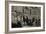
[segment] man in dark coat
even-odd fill
[[[23,20],[25,26],[25,21],[26,21],[24,16],[23,15]]]
[[[28,25],[28,17],[26,15],[26,20],[25,20]]]

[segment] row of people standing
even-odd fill
[[[40,19],[34,19],[36,18],[29,19],[28,16],[17,16],[19,17],[15,17],[15,23],[12,23],[13,26],[11,27],[17,27],[28,26],[40,26]]]

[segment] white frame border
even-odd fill
[[[43,29],[43,5],[39,5],[27,4],[17,4],[11,3],[13,4],[9,3],[9,31],[17,31],[28,30],[36,30]],[[37,7],[41,7],[41,27],[36,27],[24,28],[11,28],[11,6],[28,6]]]

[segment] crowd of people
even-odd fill
[[[17,20],[17,25],[16,23],[12,23],[12,28],[14,28],[15,26],[15,28],[19,27],[28,26],[40,26],[40,17],[39,19],[35,19],[34,16],[32,19],[28,19],[28,16],[21,16],[19,20]],[[20,20],[21,19],[23,20]]]

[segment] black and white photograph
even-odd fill
[[[12,23],[11,27],[13,28],[17,28],[30,27],[40,27],[41,25],[41,7],[33,7],[29,6],[31,7],[27,6],[12,6],[12,8],[10,9],[12,9],[11,13],[12,17],[11,15],[12,22],[11,25]]]

